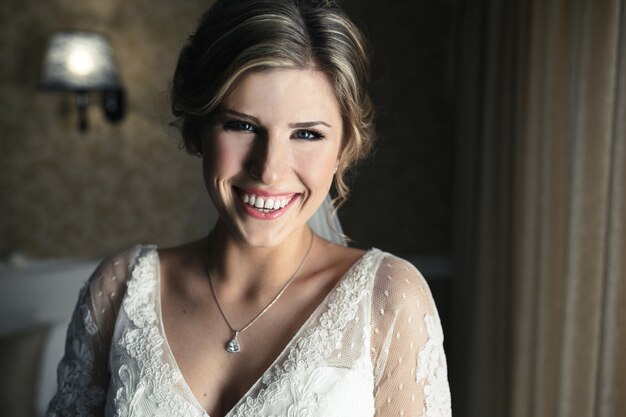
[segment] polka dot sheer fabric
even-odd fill
[[[375,403],[377,416],[450,416],[450,397],[445,356],[443,349],[443,335],[438,315],[428,287],[424,279],[413,266],[398,258],[387,256],[382,261],[377,271],[372,300],[372,339],[371,350],[374,367]]]
[[[226,416],[360,416],[450,416],[450,400],[441,326],[428,286],[417,270],[408,262],[373,248],[356,262],[308,319],[269,369],[267,369]],[[49,407],[48,416],[208,416],[187,385],[167,344],[160,314],[159,258],[155,246],[138,246],[132,250],[103,262],[82,290],[69,328],[65,355],[58,368],[58,390]]]

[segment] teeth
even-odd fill
[[[258,209],[260,211],[265,213],[283,208],[289,203],[290,199],[286,197],[271,197],[266,199],[260,196],[257,196],[253,194],[247,194],[243,193],[242,196],[242,201],[247,204]]]

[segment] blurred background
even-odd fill
[[[372,55],[371,94],[377,109],[378,140],[375,153],[356,168],[351,198],[339,213],[345,232],[359,248],[377,247],[411,260],[429,280],[443,322],[454,416],[617,416],[626,406],[626,292],[626,196],[626,1],[614,0],[439,0],[400,0],[392,2],[345,0],[340,3],[368,35]],[[211,1],[119,0],[51,1],[3,0],[0,4],[0,306],[0,416],[39,416],[52,392],[66,325],[80,287],[100,259],[138,243],[173,245],[205,235],[216,218],[202,184],[200,160],[181,151],[178,131],[170,126],[169,84],[180,49]],[[123,96],[114,96],[125,115],[118,123],[107,120],[99,93],[84,94],[90,102],[85,111],[88,129],[81,133],[75,93],[47,89],[42,83],[48,45],[54,32],[96,31],[109,39]]]

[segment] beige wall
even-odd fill
[[[178,52],[188,33],[193,30],[201,13],[207,6],[208,1],[189,1],[181,2],[142,0],[72,1],[4,0],[0,7],[0,63],[0,199],[0,252],[20,251],[32,256],[101,256],[136,242],[149,242],[167,245],[183,240],[189,229],[189,216],[202,189],[199,161],[178,149],[178,133],[169,126],[168,85]],[[118,126],[105,123],[99,107],[92,105],[89,112],[90,131],[82,136],[77,130],[76,114],[71,96],[38,91],[39,68],[49,33],[63,29],[82,29],[99,31],[109,35],[128,94],[128,111],[126,119]]]

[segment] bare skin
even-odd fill
[[[232,335],[220,313],[211,292],[206,269],[208,257],[223,260],[210,265],[215,290],[226,315],[234,328],[241,328],[251,321],[279,292],[304,255],[311,233],[308,227],[304,227],[282,245],[272,248],[253,248],[238,244],[214,245],[219,238],[211,235],[212,245],[207,238],[171,249],[160,250],[161,301],[164,326],[169,346],[187,384],[202,407],[213,417],[225,416],[270,366],[320,303],[355,262],[363,255],[363,251],[335,245],[315,236],[308,259],[283,295],[264,315],[239,337],[242,351],[236,354],[226,352],[225,345]]]
[[[328,194],[339,159],[343,130],[341,113],[330,82],[325,74],[312,68],[304,69],[281,69],[248,73],[242,77],[201,131],[205,185],[221,218],[208,238],[179,247],[160,251],[162,312],[168,343],[187,384],[202,407],[213,417],[224,416],[250,388],[273,362],[315,309],[363,252],[335,245],[316,237],[306,262],[278,301],[238,338],[242,351],[235,354],[226,351],[225,346],[233,335],[217,307],[209,282],[209,270],[219,302],[234,329],[242,329],[270,303],[296,270],[306,253],[312,234],[306,223],[322,203]],[[266,217],[260,207],[251,208],[245,201],[245,195],[258,194],[270,199],[287,196],[289,203],[274,212],[278,215]]]

